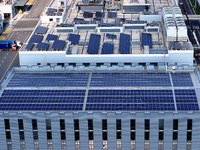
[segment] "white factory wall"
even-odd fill
[[[11,140],[12,145],[18,150],[20,149],[19,129],[18,124],[18,119],[23,119],[25,140],[25,146],[27,150],[33,150],[34,148],[33,134],[32,123],[32,119],[37,119],[37,128],[39,145],[39,149],[46,150],[49,143],[47,139],[46,123],[46,119],[50,119],[51,125],[52,141],[53,149],[61,149],[61,145],[60,128],[60,119],[65,119],[65,127],[66,139],[65,141],[67,149],[75,149],[74,130],[74,119],[79,119],[79,130],[78,130],[80,137],[80,149],[89,150],[88,127],[88,119],[93,119],[93,129],[92,131],[94,136],[93,145],[95,150],[103,150],[102,131],[102,119],[107,119],[107,130],[106,130],[108,138],[107,142],[108,150],[112,150],[116,149],[117,145],[116,134],[116,120],[119,119],[121,120],[121,150],[131,150],[131,143],[130,136],[131,132],[135,132],[135,150],[144,150],[145,143],[148,145],[150,150],[158,150],[161,142],[164,150],[172,150],[176,149],[181,150],[186,150],[186,146],[189,145],[191,146],[191,150],[198,150],[200,146],[200,123],[199,112],[178,112],[180,113],[174,112],[103,112],[52,112],[0,112],[0,128],[1,134],[0,138],[1,148],[3,150],[7,149],[7,144],[6,139],[4,119],[9,119],[10,124]],[[192,140],[187,142],[187,123],[188,119],[192,119]],[[159,141],[159,119],[164,119],[164,139],[161,141]],[[147,141],[144,140],[145,131],[145,118],[150,120],[149,136],[149,140]],[[178,119],[178,130],[173,131],[173,119]],[[135,131],[130,130],[130,123],[131,119],[135,119]],[[173,132],[178,132],[178,137],[177,141],[173,141]],[[177,149],[172,147],[177,146]]]
[[[57,23],[61,23],[65,20],[62,19],[65,17],[61,16],[41,16],[42,23],[48,23],[52,22],[52,21]],[[51,21],[50,20],[50,19],[54,19]]]
[[[193,52],[191,51],[178,51],[170,52],[168,56],[168,54],[164,56],[163,54],[146,54],[130,55],[132,54],[126,55],[65,55],[65,51],[55,51],[53,52],[43,51],[29,52],[31,51],[26,52],[20,51],[19,55],[20,59],[20,65],[29,65],[27,66],[37,65],[37,63],[41,63],[41,65],[47,65],[47,63],[55,64],[60,63],[128,63],[164,63],[166,58],[166,62],[169,62],[169,64],[173,64],[175,63],[178,65],[186,65],[193,66]]]
[[[13,9],[12,5],[3,6],[5,5],[1,6],[0,7],[1,12],[3,15],[3,20],[4,18],[4,13],[9,13],[12,15],[10,16],[11,18],[14,17],[15,12],[14,11],[14,7]]]

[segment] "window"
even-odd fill
[[[37,131],[33,131],[33,138],[34,140],[38,140],[38,132]]]
[[[65,132],[61,132],[61,140],[66,140],[66,137]]]
[[[89,140],[93,140],[93,132],[89,132]]]
[[[145,140],[149,140],[149,132],[145,132]]]
[[[103,140],[107,140],[107,132],[103,132]]]
[[[131,132],[131,140],[135,140],[135,132]]]
[[[4,121],[5,125],[5,129],[8,130],[10,130],[10,126],[9,119],[5,119]]]
[[[121,130],[121,119],[117,119],[116,122],[116,127],[117,129],[115,130]]]
[[[150,120],[149,119],[145,119],[145,140],[149,140],[149,136],[150,124]]]
[[[74,121],[74,130],[79,130],[79,121],[80,120],[76,119]]]
[[[88,130],[93,130],[93,120],[92,119],[88,119]]]
[[[163,132],[159,132],[159,140],[163,140],[164,138],[164,133]]]
[[[131,135],[130,136],[131,140],[135,140],[135,119],[131,119],[130,121],[130,125]]]
[[[36,119],[32,119],[32,124],[33,134],[33,138],[34,140],[38,140],[38,136],[37,125],[37,120]]]
[[[57,63],[58,66],[60,66],[64,67],[65,64],[63,63]]]
[[[70,63],[68,64],[74,67],[76,67],[76,63]]]
[[[187,130],[192,130],[192,119],[188,119],[187,122]]]
[[[159,130],[164,130],[164,119],[159,119]]]
[[[110,63],[110,66],[117,66],[119,64],[117,63]]]
[[[178,130],[178,119],[174,119],[173,122],[173,130]]]
[[[132,66],[132,63],[124,63],[124,66]]]
[[[83,63],[83,66],[87,67],[90,66],[90,63]]]
[[[108,120],[104,119],[102,121],[102,130],[107,130],[107,121]]]
[[[23,120],[22,119],[18,119],[18,124],[19,130],[24,130],[23,124]]]
[[[38,66],[41,66],[41,63],[37,63]]]
[[[33,130],[37,130],[37,120],[36,119],[32,119],[32,126]]]
[[[178,132],[173,132],[173,140],[177,140],[178,138]]]
[[[187,132],[187,141],[191,141],[192,139],[192,132]]]
[[[65,130],[65,120],[64,119],[60,119],[60,130]]]
[[[79,140],[79,132],[75,132],[75,140]]]
[[[24,140],[24,131],[20,131],[19,134],[20,136],[20,140]]]
[[[6,131],[6,139],[9,140],[11,139],[11,135],[10,131]]]
[[[149,119],[145,119],[145,130],[149,130],[150,128],[150,120]]]
[[[47,131],[47,140],[52,140],[52,136],[51,132]]]
[[[96,66],[99,67],[105,64],[103,63],[96,63]]]
[[[46,119],[46,126],[47,136],[47,140],[52,140],[52,136],[51,127],[51,120],[50,119]]]
[[[146,66],[146,63],[138,63],[138,65],[140,65],[144,67]]]

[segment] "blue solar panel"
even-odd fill
[[[193,86],[193,83],[189,73],[176,73],[172,74],[174,73],[171,74],[173,83],[174,86],[181,86],[188,87],[186,86],[190,87]]]
[[[117,37],[117,36],[113,34],[108,34],[107,32],[106,37],[113,39],[116,39]]]
[[[130,54],[130,35],[126,34],[120,33],[120,38],[119,49],[119,53],[124,54]]]
[[[116,18],[117,17],[117,13],[115,12],[111,12],[109,11],[107,16],[109,17],[107,18]]]
[[[49,40],[53,40],[54,41],[58,39],[58,36],[56,35],[48,34],[46,40],[51,41]]]
[[[15,74],[10,81],[7,86],[10,87],[58,87],[56,86],[65,87],[80,86],[84,87],[87,86],[87,85],[89,74],[75,74],[71,73],[65,74],[60,73],[54,74],[50,74],[46,73],[42,74],[38,73],[28,74],[30,73],[27,73],[23,74]]]
[[[154,48],[152,46],[152,35],[147,33],[141,33],[141,45],[142,47],[147,46],[149,46],[150,49]]]
[[[69,37],[69,39],[67,40],[71,41],[72,44],[78,44],[79,43],[80,35],[76,34],[70,34]]]
[[[51,12],[57,12],[57,9],[52,8],[48,8],[48,11]]]
[[[49,43],[38,43],[36,47],[38,49],[47,50],[49,47]]]
[[[62,23],[58,26],[67,27],[73,26],[71,25],[73,24]]]
[[[46,33],[48,29],[49,28],[45,27],[40,26],[36,28],[38,29],[35,30],[35,33],[42,34],[46,34]]]
[[[137,22],[138,21],[130,20],[126,20],[127,24],[128,23],[136,24]]]
[[[104,43],[102,49],[102,54],[113,54],[114,50],[114,44]]]
[[[29,41],[28,43],[41,43],[43,39],[44,36],[40,35],[33,35]]]
[[[62,13],[61,12],[57,12],[57,16],[62,16]]]
[[[83,17],[86,18],[92,18],[93,17],[93,13],[88,12],[84,12]]]
[[[55,40],[52,46],[53,49],[63,50],[65,46],[66,42],[61,40]]]
[[[45,13],[49,16],[55,16],[57,14],[53,12],[47,12]]]
[[[32,50],[32,49],[34,45],[35,44],[29,43],[26,47],[27,50]]]
[[[104,86],[171,86],[170,78],[168,73],[159,74],[157,73],[152,74],[138,73],[99,73],[93,73],[92,76],[90,84],[90,86],[95,86],[99,87]]]
[[[100,41],[101,37],[101,35],[93,34],[91,34],[90,37],[88,46],[87,51],[88,54],[98,54]]]
[[[95,17],[100,18],[104,18],[105,14],[105,13],[100,12],[96,12]]]

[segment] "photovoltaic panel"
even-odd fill
[[[102,54],[113,54],[114,50],[114,44],[104,43],[102,49]]]
[[[107,16],[109,17],[107,18],[116,18],[117,17],[117,13],[115,12],[111,12],[109,11]]]
[[[58,26],[67,27],[69,27],[73,24],[62,23]]]
[[[36,47],[38,49],[47,50],[49,47],[49,43],[38,43]]]
[[[45,13],[49,16],[55,16],[57,14],[53,12],[47,12]]]
[[[151,50],[153,48],[152,43],[152,35],[148,33],[141,33],[141,45],[142,47],[146,46],[150,46],[149,47]]]
[[[117,36],[113,34],[108,34],[107,32],[106,37],[114,39],[118,38],[117,37]]]
[[[90,37],[88,46],[87,51],[88,54],[98,54],[100,41],[101,37],[101,35],[93,34],[91,34]]]
[[[80,35],[76,34],[70,34],[69,37],[69,39],[67,40],[71,41],[72,44],[78,44],[79,43]]]
[[[126,20],[127,23],[132,23],[133,24],[137,23],[137,21],[131,20]]]
[[[193,86],[193,83],[189,73],[171,73],[173,84],[173,86],[178,87],[183,87],[181,86],[186,87],[188,86],[189,87]]]
[[[57,16],[62,16],[62,13],[61,12],[57,12]]]
[[[83,17],[86,18],[92,18],[93,17],[93,13],[88,12],[84,12]]]
[[[35,30],[35,33],[42,34],[46,34],[46,33],[48,29],[49,28],[45,27],[40,26],[36,28],[38,29]]]
[[[49,34],[48,33],[46,40],[50,41],[54,41],[58,39],[58,36],[57,35]]]
[[[63,50],[65,46],[66,42],[62,40],[55,40],[52,46],[53,49]]]
[[[29,41],[28,43],[41,43],[43,39],[44,36],[40,35],[33,35]]]
[[[25,49],[29,50],[33,50],[32,49],[34,45],[35,44],[29,43],[26,47]]]
[[[119,49],[119,53],[124,54],[130,54],[130,35],[126,34],[120,33],[120,38]]]
[[[51,12],[57,12],[57,9],[52,8],[48,8],[48,11]]]
[[[105,13],[100,12],[96,12],[95,17],[100,18],[104,18],[105,14]]]

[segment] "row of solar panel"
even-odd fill
[[[105,81],[103,82],[108,81],[106,82],[112,81],[116,81],[120,82],[121,81],[126,81],[124,82],[129,81],[133,82],[136,81],[142,81],[140,82],[149,81],[153,81],[158,82],[163,81],[170,82],[170,78],[166,77],[165,78],[159,77],[157,78],[153,77],[155,78],[151,77],[140,77],[142,78],[138,77],[126,78],[113,78],[109,77],[111,78],[107,77],[109,78],[92,78],[91,81]]]
[[[56,81],[67,81],[71,82],[76,81],[88,81],[88,78],[62,78],[58,77],[60,78],[12,78],[11,81],[13,82],[28,81],[30,82],[35,81],[44,81],[42,82],[49,81],[53,82]]]
[[[84,77],[88,78],[89,77],[89,73],[15,73],[13,77],[15,78],[16,77],[27,77],[31,78],[38,77],[44,77],[49,78],[49,77],[53,78],[62,77],[71,77],[75,78],[73,77],[79,77],[77,78],[82,77],[82,78]]]

